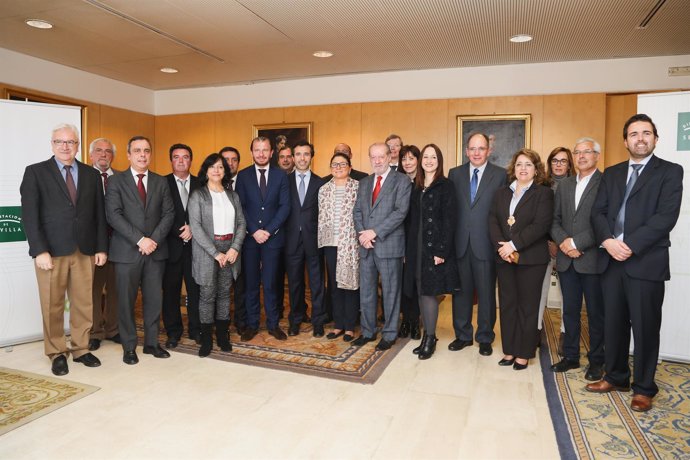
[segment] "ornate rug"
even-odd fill
[[[554,373],[548,367],[561,359],[557,354],[558,336],[560,332],[560,310],[547,308],[544,318],[544,335],[542,339],[541,362],[547,397],[561,455],[565,459],[690,459],[690,365],[665,361],[657,366],[656,381],[660,390],[654,401],[654,407],[647,413],[638,413],[629,408],[632,393],[614,392],[602,395],[587,392],[584,388],[588,382],[584,379],[584,367],[564,373]],[[586,316],[582,315],[581,362],[585,366],[589,340]]]
[[[48,377],[41,375],[0,367],[0,436],[14,429],[82,398],[98,390],[98,387],[78,383],[59,378]]]

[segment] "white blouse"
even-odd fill
[[[217,192],[209,189],[212,198],[213,214],[213,226],[215,235],[225,235],[234,233],[235,217],[235,210],[233,205],[225,191]]]

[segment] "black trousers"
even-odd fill
[[[651,281],[631,278],[625,271],[625,262],[610,261],[608,267],[601,277],[605,309],[605,380],[614,385],[628,386],[631,374],[628,358],[629,354],[631,327],[634,340],[634,355],[633,362],[634,370],[632,388],[634,393],[654,397],[659,390],[654,380],[659,352],[660,332],[665,285],[663,281]]]
[[[357,319],[359,315],[359,290],[352,290],[337,288],[336,275],[337,247],[328,246],[323,248],[326,262],[326,266],[328,277],[328,283],[330,287],[331,299],[331,303],[333,307],[334,328],[350,331],[354,331]]]
[[[183,333],[183,325],[180,307],[180,299],[183,279],[187,292],[188,333],[190,338],[195,339],[199,333],[199,287],[192,277],[192,254],[191,244],[184,244],[182,256],[178,261],[166,263],[163,281],[163,298],[162,313],[163,323],[168,337],[179,339]]]
[[[303,236],[301,232],[296,247],[286,251],[285,264],[287,271],[290,303],[289,324],[300,324],[306,314],[305,289],[305,269],[308,275],[312,306],[311,322],[315,326],[322,326],[326,319],[324,303],[324,287],[322,258],[321,254],[308,255],[304,249]]]
[[[538,339],[537,330],[537,322],[541,292],[541,288],[547,264],[531,265],[519,265],[504,263],[499,263],[497,268],[500,310],[500,323],[503,354],[525,359],[530,359],[535,357]]]

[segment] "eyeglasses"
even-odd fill
[[[568,165],[569,163],[568,159],[558,159],[554,158],[551,160],[551,164],[554,165]]]
[[[488,150],[488,148],[486,147],[470,147],[472,148],[467,148],[468,152],[474,153],[479,152],[484,152]]]
[[[586,149],[588,150],[577,150],[573,151],[573,154],[576,155],[587,155],[597,153],[599,153],[591,149]]]
[[[66,145],[71,147],[79,144],[79,141],[71,140],[62,140],[54,139],[56,140],[52,140],[53,145],[57,146],[58,147],[62,145]]]
[[[349,166],[348,163],[344,162],[336,163],[335,162],[330,165],[332,169],[336,169],[345,168]]]

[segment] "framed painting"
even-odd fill
[[[275,124],[253,125],[253,138],[260,136],[268,138],[271,142],[271,146],[274,151],[274,157],[277,157],[277,147],[283,142],[288,146],[292,147],[296,143],[301,140],[305,139],[312,144],[312,122],[302,122],[300,123],[287,123]]]
[[[531,114],[506,114],[504,115],[463,115],[457,116],[457,143],[456,148],[458,165],[467,162],[466,149],[469,135],[476,132],[485,133],[489,138],[489,161],[501,167],[507,167],[514,153],[523,148],[531,148]]]

